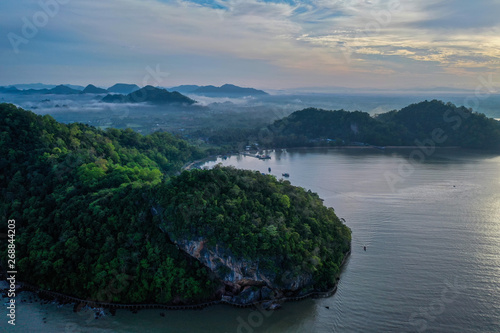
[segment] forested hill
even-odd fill
[[[182,173],[179,177],[172,176],[186,161],[200,158],[204,155],[186,142],[164,132],[143,136],[130,130],[109,129],[104,131],[82,124],[60,124],[49,116],[40,116],[8,104],[0,104],[0,187],[2,198],[0,205],[0,219],[16,219],[16,267],[19,280],[36,284],[43,288],[97,301],[130,303],[153,302],[178,304],[220,297],[225,294],[224,282],[231,282],[230,295],[235,302],[254,302],[256,296],[270,298],[282,296],[287,286],[294,292],[332,287],[339,272],[339,266],[350,245],[350,231],[316,195],[259,173],[223,168]],[[204,252],[218,263],[215,267],[181,245],[193,243],[206,244]],[[257,293],[247,285],[238,285],[239,279],[248,283],[253,278],[259,279],[256,285],[266,290]],[[247,264],[257,265],[257,272],[268,272],[257,276],[246,270],[239,269]],[[6,269],[7,245],[0,252],[2,268]],[[6,223],[0,231],[6,233]]]
[[[158,88],[149,85],[132,92],[127,95],[115,94],[109,94],[102,98],[102,101],[108,103],[138,103],[145,102],[160,105],[170,104],[181,105],[191,105],[197,102],[189,98],[176,91],[170,92],[164,89]]]
[[[372,117],[367,113],[358,111],[350,112],[342,110],[336,111],[329,111],[310,108],[295,112],[289,116],[277,121],[266,129],[266,133],[259,135],[269,140],[263,144],[281,147],[289,147],[305,145],[340,145],[356,143],[363,143],[381,146],[391,145],[398,146],[402,145],[409,146],[418,145],[417,141],[432,139],[437,146],[459,146],[464,148],[500,150],[500,122],[465,108],[456,106],[450,103],[433,100],[410,105],[398,111],[392,111]]]
[[[190,261],[160,233],[157,225],[153,224],[148,195],[156,184],[160,184],[180,169],[185,162],[203,156],[198,150],[167,133],[160,133],[144,136],[130,130],[109,129],[105,131],[81,124],[60,124],[49,116],[40,116],[8,104],[0,104],[0,186],[2,197],[0,204],[1,220],[16,219],[16,250],[18,279],[52,290],[100,301],[142,302],[147,301],[171,301],[174,296],[186,298],[208,297],[217,284],[211,280],[209,272],[196,261]],[[6,245],[2,250],[2,267],[6,264]]]
[[[336,215],[332,208],[326,208],[317,194],[293,186],[287,181],[279,181],[271,175],[263,175],[258,172],[216,167],[208,171],[193,170],[173,179],[170,186],[163,189],[160,195],[164,218],[162,228],[168,232],[173,240],[187,251],[196,248],[194,252],[224,280],[237,283],[236,273],[247,279],[260,279],[266,281],[266,286],[274,289],[299,291],[304,288],[324,290],[333,286],[346,252],[350,250],[351,232]],[[197,240],[202,242],[186,242],[185,239]]]

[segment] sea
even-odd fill
[[[202,167],[210,168],[217,164],[266,173],[318,193],[326,206],[332,207],[352,230],[352,253],[343,268],[337,292],[332,297],[285,303],[280,310],[238,309],[223,304],[200,310],[167,311],[163,310],[142,310],[135,314],[121,309],[113,316],[108,313],[96,319],[92,309],[73,312],[73,306],[35,300],[33,293],[23,292],[17,296],[16,326],[8,325],[6,315],[0,316],[0,331],[13,332],[229,332],[233,333],[280,332],[500,332],[500,156],[487,153],[453,149],[428,149],[424,151],[420,148],[398,149],[326,149],[296,149],[267,151],[272,159],[260,160],[252,156],[235,155],[206,162]]]

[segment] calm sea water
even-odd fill
[[[262,161],[252,157],[233,156],[226,160],[209,162],[207,166],[220,163],[267,173],[269,166],[278,178],[287,171],[293,184],[318,192],[326,205],[334,207],[338,216],[344,218],[353,232],[353,253],[344,268],[337,293],[331,298],[288,303],[279,311],[262,313],[256,310],[217,306],[198,311],[178,311],[146,310],[135,314],[125,311],[96,320],[91,311],[72,312],[72,305],[59,307],[55,304],[21,303],[18,308],[16,331],[25,332],[295,332],[500,332],[500,157],[461,151],[437,151],[422,162],[409,167],[406,159],[411,151],[347,150],[294,150],[271,152],[271,160]],[[8,328],[5,317],[0,322],[0,330]]]

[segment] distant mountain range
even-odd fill
[[[106,94],[112,92],[112,93],[127,94],[131,93],[140,89],[140,87],[134,84],[130,84],[118,83],[106,89],[100,88],[90,84],[85,87],[74,85],[47,85],[39,83],[33,84],[23,84],[0,87],[0,93],[4,93],[25,95],[46,94],[68,95],[83,94]]]
[[[106,94],[111,93],[127,95],[141,89],[138,85],[132,84],[118,83],[106,89],[97,87],[91,84],[85,87],[74,85],[48,85],[40,83],[32,84],[20,84],[0,87],[0,93],[19,94],[24,95],[47,94],[69,95],[84,94]],[[211,85],[206,86],[192,85],[182,85],[174,87],[166,88],[169,92],[178,92],[185,95],[186,93],[200,95],[218,97],[231,97],[258,96],[269,95],[264,91],[252,88],[247,88],[229,84],[225,84],[219,87]],[[109,100],[113,99],[120,100],[120,97],[108,97]]]
[[[57,85],[44,84],[40,83],[32,83],[30,84],[16,84],[8,86],[9,87],[14,87],[18,89],[19,90],[24,90],[35,89],[33,90],[50,89],[55,88]],[[85,88],[84,86],[67,84],[63,84],[63,85],[76,90],[82,90]]]
[[[154,104],[181,104],[190,105],[197,102],[187,97],[176,91],[170,92],[164,89],[158,88],[149,85],[145,87],[128,94],[129,95],[115,94],[109,94],[105,96],[102,100],[103,102],[112,103],[137,103],[146,102]]]
[[[58,85],[54,85],[39,83],[32,83],[28,84],[17,84],[6,86],[0,86],[0,93],[22,94],[26,95],[43,94],[75,94],[79,93],[98,94],[113,93],[126,95],[140,89],[140,87],[135,84],[118,83],[106,89],[97,87],[91,84],[86,87],[79,85],[64,84]],[[446,87],[426,87],[404,88],[394,89],[361,87],[353,88],[338,86],[332,86],[330,87],[305,87],[282,90],[270,90],[271,92],[279,94],[335,94],[380,93],[403,93],[407,94],[435,92],[448,93],[453,94],[474,93],[474,90],[462,88]],[[263,96],[269,94],[265,91],[252,88],[247,88],[241,87],[231,84],[225,84],[219,87],[211,85],[204,86],[196,85],[182,85],[171,87],[156,87],[166,89],[171,92],[176,91],[182,94],[193,94],[206,96],[221,97]],[[61,86],[70,88],[73,90],[67,90]]]
[[[265,91],[259,90],[252,88],[245,88],[230,84],[225,84],[219,87],[211,85],[206,86],[190,85],[182,85],[174,87],[166,88],[170,91],[177,91],[183,93],[188,93],[201,95],[212,96],[248,96],[269,95]]]
[[[74,89],[64,85],[58,85],[53,88],[49,89],[45,88],[41,89],[33,89],[19,90],[18,88],[10,86],[8,87],[0,87],[0,92],[4,93],[17,94],[25,95],[42,94],[59,94],[63,95],[76,94],[81,94],[82,91]]]
[[[165,88],[170,91],[176,91],[182,93],[192,93],[197,89],[201,87],[197,85],[178,85],[180,86],[170,87]]]

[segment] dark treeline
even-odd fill
[[[398,111],[392,111],[374,116],[370,116],[367,112],[355,111],[351,112],[342,110],[332,111],[311,108],[298,111],[265,127],[251,131],[221,130],[214,133],[208,133],[209,141],[235,149],[256,143],[263,147],[336,146],[359,144],[382,146],[412,146],[429,139],[440,138],[433,143],[437,146],[458,146],[462,148],[500,150],[500,122],[473,111],[464,107],[458,107],[450,103],[433,100],[410,105]]]

